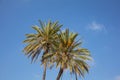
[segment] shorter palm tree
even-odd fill
[[[52,62],[55,63],[56,63],[56,67],[60,67],[60,70],[56,79],[56,80],[60,80],[62,73],[63,75],[64,70],[69,69],[70,71],[70,73],[72,73],[76,75],[76,80],[77,80],[77,75],[84,77],[84,74],[89,71],[89,66],[86,61],[91,60],[89,51],[87,49],[79,47],[81,46],[81,42],[79,41],[80,40],[76,41],[76,36],[77,38],[78,34],[70,32],[69,31],[67,28],[65,31],[60,33],[58,36],[59,40],[58,39],[58,43],[55,47],[54,45],[54,50],[51,51],[55,51],[50,54],[45,55],[44,58],[45,59],[49,58],[50,57]]]

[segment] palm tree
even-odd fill
[[[77,80],[77,75],[82,76],[80,77],[84,77],[84,74],[89,71],[89,66],[86,61],[91,60],[89,51],[87,49],[79,47],[81,46],[81,42],[79,41],[80,40],[76,41],[76,36],[77,38],[78,34],[69,32],[69,30],[67,29],[63,32],[61,32],[58,36],[59,39],[58,44],[53,48],[55,49],[51,51],[55,51],[53,52],[44,56],[44,59],[46,59],[50,57],[53,61],[53,63],[56,63],[56,67],[60,67],[60,69],[57,77],[56,80],[60,80],[62,73],[63,75],[64,70],[68,69],[71,71],[69,72],[75,74],[76,78],[76,80]]]
[[[24,40],[24,43],[28,43],[27,44],[23,51],[24,51],[25,55],[28,55],[26,56],[31,57],[32,61],[32,62],[37,60],[40,56],[39,57],[40,53],[43,53],[41,58],[43,58],[43,57],[44,55],[49,53],[53,46],[55,45],[57,37],[57,34],[60,29],[62,25],[59,25],[58,22],[53,22],[49,21],[47,24],[42,22],[41,20],[40,23],[40,27],[36,26],[31,27],[38,32],[31,34],[26,34],[26,40]],[[45,80],[46,74],[46,70],[48,61],[47,61],[48,59],[43,60],[43,59],[41,61],[44,66],[43,79],[41,80]]]

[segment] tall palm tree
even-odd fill
[[[44,58],[45,59],[49,58],[50,57],[53,61],[53,63],[56,63],[56,67],[60,67],[60,70],[56,79],[56,80],[60,80],[62,73],[63,75],[64,70],[68,69],[71,71],[69,72],[75,74],[76,78],[76,80],[77,80],[77,75],[82,76],[80,77],[84,77],[84,74],[89,71],[89,66],[86,61],[91,60],[89,51],[87,49],[79,47],[81,46],[81,42],[79,41],[80,40],[76,41],[76,36],[77,38],[78,34],[69,32],[69,31],[67,28],[65,31],[60,33],[58,36],[59,40],[57,46],[55,46],[53,52],[50,54],[45,55]]]
[[[26,34],[26,40],[24,40],[24,43],[28,43],[27,44],[23,51],[25,52],[25,56],[26,54],[29,58],[30,56],[32,60],[32,62],[37,60],[39,57],[40,53],[43,53],[41,58],[43,58],[44,55],[49,53],[53,46],[55,45],[57,37],[57,34],[60,29],[62,25],[59,25],[58,22],[53,22],[49,21],[47,24],[42,22],[41,20],[40,23],[40,27],[36,26],[31,27],[38,32],[31,34]],[[45,80],[46,74],[47,63],[48,63],[47,59],[45,60],[42,59],[41,61],[44,66],[43,79],[41,80]]]

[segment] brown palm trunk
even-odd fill
[[[43,76],[42,80],[45,80],[46,77],[46,73],[47,63],[44,64],[44,69]]]
[[[63,74],[64,69],[62,68],[60,68],[60,70],[56,79],[56,80],[60,80],[61,75]]]

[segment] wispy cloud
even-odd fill
[[[115,79],[116,80],[120,80],[120,76],[116,76]]]
[[[94,21],[91,23],[86,27],[90,30],[95,31],[105,31],[105,26],[102,24],[97,23]]]

